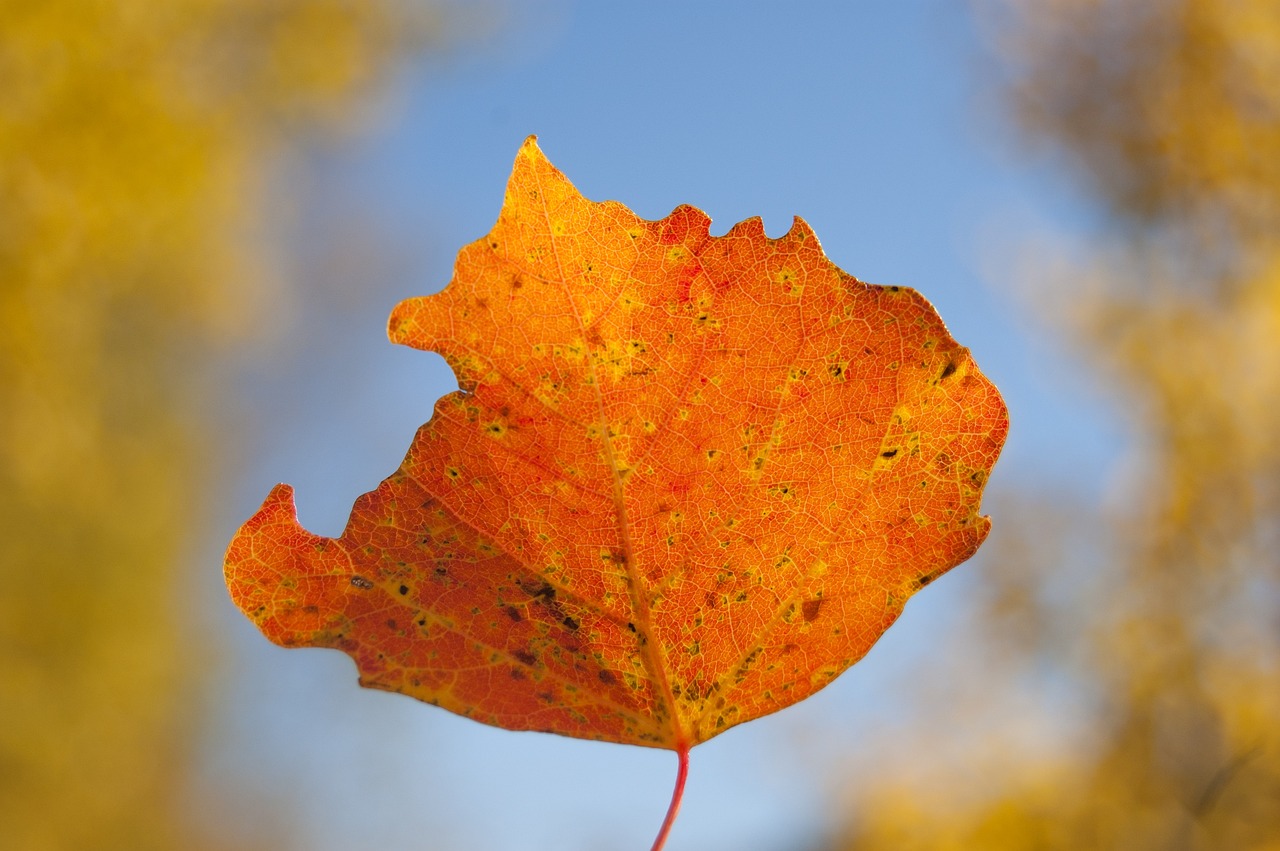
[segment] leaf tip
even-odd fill
[[[816,234],[812,227],[801,217],[797,215],[793,217],[792,226],[786,235],[787,239],[804,243],[812,243],[816,245],[818,241]]]
[[[765,230],[762,216],[753,216],[739,222],[731,228],[725,237],[744,238],[755,240],[765,238]]]
[[[256,543],[263,535],[270,535],[273,529],[296,527],[298,523],[293,486],[281,483],[273,487],[258,510],[244,522],[228,546],[224,559],[224,579],[234,602],[244,611],[249,612],[245,601],[249,594],[244,583],[257,571],[260,560]]]
[[[542,151],[538,143],[538,138],[536,134],[530,134],[525,139],[518,152],[518,158],[522,157],[526,157],[539,160],[546,160],[546,156]]]
[[[294,488],[290,484],[280,483],[273,487],[258,510],[241,526],[228,548],[224,563],[224,572],[229,584],[237,573],[254,560],[253,541],[268,530],[282,527],[300,529],[297,517]]]
[[[387,336],[392,343],[414,347],[416,338],[414,316],[422,298],[411,298],[400,301],[393,309],[387,321]],[[415,347],[422,348],[426,346],[419,345]]]
[[[295,491],[292,485],[285,483],[278,483],[272,488],[255,517],[263,515],[269,512],[276,515],[286,513],[292,519],[296,519]]]

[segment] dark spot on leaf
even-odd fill
[[[638,632],[633,622],[628,622],[627,626],[628,630],[634,633]]]
[[[512,668],[510,671],[510,675],[512,679],[519,681],[526,679],[526,675],[522,669],[518,668]]]
[[[577,630],[580,626],[579,622],[570,616],[566,616],[562,622],[565,626],[572,630]]]
[[[508,606],[505,610],[506,615],[514,622],[519,622],[523,620],[523,617],[518,609],[513,606]]]
[[[895,448],[895,449],[885,451],[881,453],[881,457],[886,458],[893,458],[898,454],[899,450]]]
[[[408,586],[401,584],[398,589],[401,596],[408,595],[409,590]]]
[[[372,582],[363,576],[356,575],[351,578],[350,584],[355,587],[364,590],[371,590],[374,586]]]
[[[598,677],[601,682],[607,685],[614,685],[617,681],[617,677],[610,671],[602,669],[598,672]]]
[[[556,593],[555,588],[549,584],[544,583],[533,590],[525,589],[533,598],[550,601],[555,599]]]
[[[942,372],[940,376],[941,380],[947,378],[956,372],[957,367],[954,360],[949,360]]]
[[[818,618],[823,603],[823,599],[813,599],[803,602],[801,609],[805,621],[810,623]]]
[[[937,578],[937,574],[930,574],[920,577],[917,581],[917,585],[922,588],[930,584],[933,580]]]
[[[394,619],[388,618],[385,623],[388,628],[395,631],[398,627],[397,623]]]
[[[518,661],[527,666],[532,666],[536,664],[537,658],[534,654],[526,650],[517,650],[512,653],[512,656]]]

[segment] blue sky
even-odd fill
[[[759,214],[773,237],[804,216],[835,263],[865,281],[908,285],[922,291],[1007,397],[1014,429],[992,484],[1052,480],[1093,493],[1115,460],[1117,435],[1087,380],[1010,298],[1007,274],[1028,239],[1045,227],[1080,229],[1090,224],[1059,178],[1028,167],[995,114],[979,68],[980,44],[965,4],[947,0],[838,3],[559,3],[516,13],[494,37],[410,67],[376,131],[312,156],[307,194],[291,199],[297,216],[296,274],[324,280],[320,297],[288,306],[276,340],[241,382],[250,409],[235,483],[204,558],[216,564],[221,547],[277,480],[296,485],[302,523],[317,533],[339,534],[353,500],[393,470],[451,377],[439,358],[386,343],[384,319],[396,300],[436,291],[448,281],[455,250],[485,233],[496,218],[512,159],[525,135],[536,133],[547,156],[591,199],[616,199],[652,219],[685,202],[707,211],[716,234]],[[403,697],[358,690],[353,665],[340,653],[275,649],[230,606],[215,573],[196,590],[224,647],[225,703],[209,745],[208,773],[234,782],[244,797],[285,789],[306,848],[603,849],[647,848],[665,810],[676,766],[671,753],[489,729]],[[858,730],[871,721],[910,712],[893,691],[904,671],[928,677],[929,653],[961,616],[966,590],[963,566],[912,601],[905,615],[864,661],[812,699],[775,716],[746,724],[696,749],[684,808],[669,849],[782,849],[813,840],[830,816],[842,774],[857,763]]]

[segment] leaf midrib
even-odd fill
[[[637,639],[641,644],[641,655],[651,681],[657,686],[657,695],[667,708],[667,725],[672,733],[672,746],[678,750],[687,750],[693,743],[690,731],[686,730],[678,713],[667,667],[657,643],[650,637],[651,612],[647,595],[643,587],[643,578],[636,567],[625,500],[624,486],[615,455],[605,412],[603,394],[593,358],[586,359],[597,408],[597,420],[612,480],[612,493],[615,509],[616,523],[628,581],[628,591],[635,614]],[[535,170],[532,177],[536,185],[557,274],[556,281],[561,287],[579,330],[585,339],[586,327],[567,281],[557,241],[552,231],[550,212],[547,207],[545,188]]]

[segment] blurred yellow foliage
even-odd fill
[[[1008,104],[1030,139],[1063,156],[1110,217],[1112,237],[1098,241],[1093,258],[1056,274],[1038,268],[1032,297],[1124,403],[1136,441],[1124,489],[1102,506],[1072,506],[1059,494],[1019,494],[1006,501],[1022,506],[1001,517],[985,576],[989,606],[979,621],[1002,648],[991,668],[976,674],[995,692],[1019,670],[1051,668],[1082,691],[1090,721],[1047,754],[1005,747],[998,732],[972,748],[1000,756],[977,771],[938,764],[937,773],[961,779],[944,790],[894,781],[870,784],[852,796],[850,817],[831,847],[845,849],[1280,849],[1280,344],[1280,4],[1266,0],[994,0],[983,5],[1003,63]],[[961,714],[982,712],[972,701],[950,700],[936,723],[961,726]],[[1098,549],[1093,565],[1080,552]]]
[[[212,846],[217,838],[194,836],[183,810],[194,707],[206,658],[180,647],[182,553],[199,517],[208,469],[199,460],[207,436],[193,414],[191,399],[202,390],[202,359],[251,335],[260,312],[281,294],[263,253],[261,212],[273,159],[294,134],[346,124],[397,57],[419,44],[432,25],[422,10],[390,0],[10,0],[0,5],[0,499],[0,846],[17,849],[167,849]]]
[[[995,34],[1011,77],[1010,102],[1030,135],[1068,154],[1100,198],[1127,216],[1167,221],[1213,213],[1228,218],[1228,227],[1246,230],[1277,214],[1275,189],[1280,183],[1280,161],[1273,154],[1280,145],[1280,93],[1273,87],[1280,72],[1280,35],[1275,22],[1275,3],[1265,0],[976,0],[979,7],[1004,18]]]

